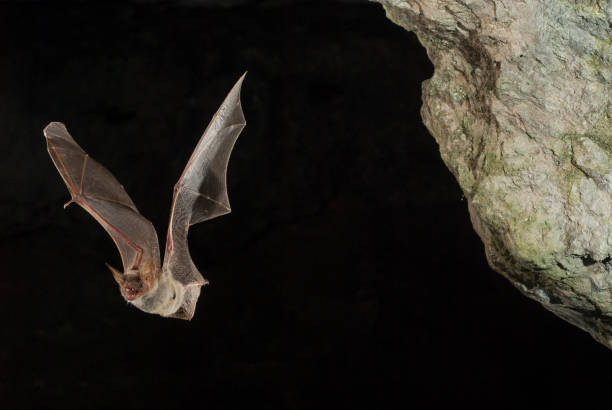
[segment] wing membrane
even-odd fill
[[[187,233],[191,225],[231,212],[227,190],[226,177],[229,158],[235,142],[246,123],[240,103],[240,92],[244,74],[237,82],[227,96],[201,137],[179,180],[175,185],[164,260],[164,267],[170,268],[175,278],[186,285],[202,285],[206,282],[192,262],[187,243]]]
[[[115,243],[121,255],[124,271],[138,268],[144,259],[152,258],[159,269],[159,249],[157,235],[153,226],[148,220],[141,215],[123,187],[107,169],[90,157],[72,138],[63,123],[52,122],[44,130],[49,154],[68,188],[71,195],[71,202],[75,202],[87,211],[104,227]]]

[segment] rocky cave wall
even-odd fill
[[[506,277],[521,291],[564,319],[588,332],[597,340],[612,349],[612,139],[610,113],[612,42],[610,25],[611,3],[603,0],[474,1],[448,0],[379,0],[391,21],[417,34],[435,67],[434,76],[423,83],[422,119],[439,145],[441,156],[458,181],[467,199],[474,228],[483,240],[490,265]]]

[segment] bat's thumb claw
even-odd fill
[[[64,204],[63,207],[64,209],[74,202],[74,201],[72,198],[71,200]]]

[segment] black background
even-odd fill
[[[562,408],[571,403],[587,409],[609,397],[610,351],[519,293],[505,279],[488,268],[482,244],[471,227],[462,191],[439,157],[437,145],[420,121],[420,86],[434,70],[415,36],[387,21],[380,5],[362,2],[244,2],[232,8],[177,6],[156,3],[103,6],[86,3],[56,6],[22,3],[0,5],[0,114],[2,159],[0,317],[0,409],[205,408],[338,409],[451,408],[468,402],[472,408]],[[163,239],[174,184],[204,128],[233,83],[247,69],[242,101],[248,124],[235,146],[228,175],[232,214],[191,228],[189,244],[195,263],[212,284],[203,290],[194,319],[190,323],[147,315],[124,303],[104,261],[119,267],[121,262],[112,242],[90,216],[76,206],[61,209],[69,194],[47,155],[42,129],[49,121],[63,121],[77,141],[123,183],[142,213],[153,221]]]

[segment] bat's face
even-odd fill
[[[120,285],[120,289],[123,296],[127,301],[132,301],[137,298],[143,295],[148,293],[150,289],[140,277],[138,274],[125,274],[124,276],[125,280]]]
[[[134,270],[124,273],[122,273],[109,265],[107,265],[113,274],[113,276],[120,288],[121,293],[125,300],[129,302],[133,301],[138,298],[149,293],[154,285],[155,272],[154,271],[153,265],[143,264],[140,270]]]

